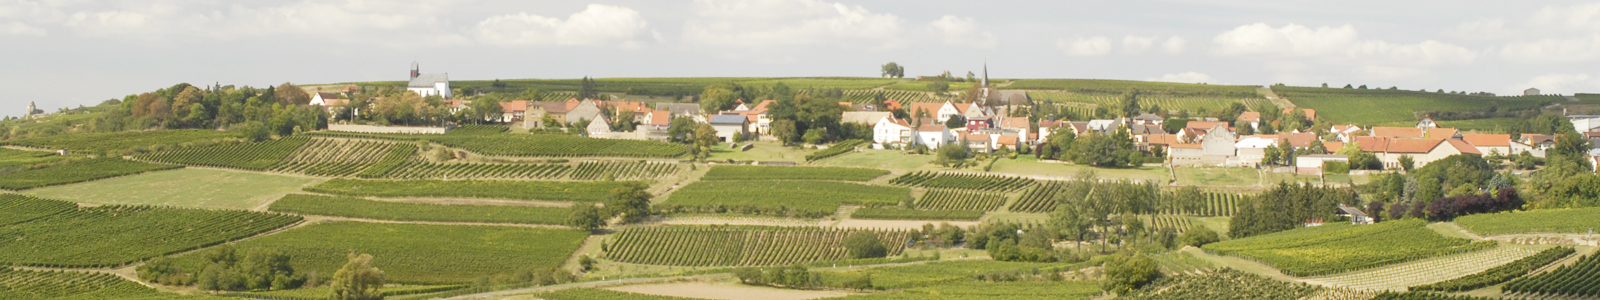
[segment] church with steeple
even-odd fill
[[[421,74],[418,62],[413,62],[411,66],[409,82],[406,90],[414,92],[424,97],[437,95],[447,99],[453,97],[448,78],[448,73]]]
[[[982,72],[982,79],[972,92],[976,93],[975,97],[966,97],[978,105],[988,108],[1000,115],[1008,115],[1013,108],[1031,106],[1032,102],[1026,92],[1021,90],[1001,90],[991,84],[989,77],[986,62]]]

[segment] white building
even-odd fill
[[[451,98],[453,95],[449,84],[448,73],[421,74],[419,71],[419,65],[415,62],[413,62],[408,85],[407,90],[418,94],[425,97],[437,95],[446,98]]]
[[[956,142],[953,132],[943,125],[924,125],[917,128],[917,143],[927,146],[929,148],[938,148],[944,145]]]
[[[906,121],[891,116],[879,119],[874,126],[873,133],[874,131],[873,141],[875,144],[884,145],[905,146],[915,142],[914,135],[914,131]]]
[[[709,124],[716,130],[716,134],[719,140],[723,142],[733,142],[748,134],[749,123],[746,116],[735,114],[718,114],[710,117]]]
[[[1541,95],[1541,91],[1539,89],[1535,88],[1529,88],[1525,90],[1524,91],[1524,95],[1527,96],[1534,96]]]

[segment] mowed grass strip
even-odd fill
[[[1522,233],[1586,233],[1595,228],[1600,228],[1600,208],[1578,208],[1576,209],[1553,209],[1520,211],[1486,214],[1469,215],[1456,218],[1454,222],[1476,233],[1484,235],[1492,235]]]
[[[1325,225],[1291,230],[1210,244],[1203,246],[1204,251],[1246,257],[1280,269],[1287,274],[1297,276],[1316,276],[1351,271],[1438,256],[1486,249],[1494,246],[1493,242],[1473,242],[1467,239],[1445,237],[1425,227],[1425,220],[1406,219],[1359,226],[1343,223],[1332,223]]]
[[[173,169],[183,167],[179,165],[156,164],[125,160],[120,158],[98,158],[78,161],[37,169],[32,169],[0,175],[0,188],[11,190],[21,190],[56,185],[75,183],[120,176],[136,174],[147,172]]]
[[[628,184],[633,182],[575,182],[529,181],[469,180],[375,180],[334,179],[304,189],[311,192],[351,196],[394,197],[488,198],[498,199],[597,202],[606,200],[614,188]]]
[[[299,272],[315,271],[320,274],[332,274],[347,261],[347,252],[352,251],[374,255],[374,266],[384,271],[389,283],[440,284],[469,283],[479,278],[513,273],[522,270],[561,266],[589,234],[585,231],[501,226],[437,225],[350,222],[333,222],[313,225],[236,243],[236,249],[265,248],[275,249],[291,256],[291,265]],[[205,259],[205,251],[196,251],[177,257],[180,266],[186,270],[198,270]]]
[[[847,181],[869,181],[875,178],[888,174],[887,170],[860,168],[836,167],[765,166],[716,165],[712,167],[702,179],[711,181],[732,180],[824,180]]]
[[[28,266],[49,267],[106,267],[117,266],[145,259],[199,248],[239,239],[285,226],[302,220],[299,216],[243,211],[225,211],[137,206],[100,206],[56,214],[26,222],[0,227],[0,263]]]
[[[23,193],[45,198],[58,199],[81,203],[120,205],[152,205],[242,210],[251,209],[290,193],[299,191],[302,187],[318,181],[314,178],[266,173],[216,169],[185,168],[173,170],[147,173],[73,184],[52,186],[27,190]]]
[[[298,194],[289,194],[270,205],[269,209],[278,212],[385,220],[406,221],[470,222],[493,223],[548,224],[562,225],[569,213],[569,209],[552,207],[465,205],[453,205],[378,201],[356,198]]]
[[[842,204],[871,204],[894,205],[910,199],[910,191],[906,188],[827,181],[698,181],[672,193],[667,201],[657,206],[658,210],[666,212],[727,212],[768,215],[791,215],[803,217],[820,217],[834,212]]]

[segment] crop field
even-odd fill
[[[81,203],[117,205],[149,205],[243,210],[254,208],[292,192],[300,191],[302,187],[318,181],[318,179],[269,173],[213,169],[183,168],[173,170],[104,179],[87,182],[30,189],[22,193],[45,198],[58,199]]]
[[[1063,181],[1040,181],[1039,184],[1025,192],[1020,198],[1009,207],[1009,210],[1013,212],[1042,213],[1054,211],[1058,203],[1057,197],[1064,197],[1067,190],[1072,183]]]
[[[375,180],[334,179],[304,189],[311,192],[350,196],[375,197],[398,197],[487,198],[500,199],[596,202],[607,200],[612,189],[631,182],[563,182],[529,181],[466,180]]]
[[[969,190],[999,192],[1006,192],[1019,190],[1033,184],[1034,180],[1021,177],[998,175],[988,175],[918,171],[895,178],[889,181],[890,184],[935,188],[962,189]]]
[[[238,239],[275,229],[300,221],[301,217],[278,214],[238,211],[221,211],[148,207],[144,206],[101,206],[64,212],[26,222],[0,227],[0,235],[8,242],[0,244],[0,262],[26,266],[51,267],[103,267],[118,266],[144,259],[198,248]]]
[[[321,274],[332,274],[346,262],[349,250],[374,255],[374,266],[384,271],[389,283],[426,284],[468,283],[480,277],[510,273],[519,269],[561,266],[589,234],[580,230],[546,229],[500,226],[429,225],[350,222],[334,222],[313,225],[236,243],[238,249],[261,248],[275,249],[291,256],[291,264],[298,272],[315,271]],[[197,269],[206,254],[202,251],[182,255],[175,260],[185,271]]]
[[[812,167],[790,166],[754,166],[732,165],[715,165],[700,179],[711,181],[736,180],[824,180],[865,182],[886,175],[889,171],[877,169],[841,167]]]
[[[929,189],[917,203],[917,208],[935,210],[965,210],[988,211],[997,210],[1006,200],[1004,194],[971,192],[955,190]]]
[[[74,203],[58,200],[44,199],[30,196],[14,194],[0,194],[0,226],[25,222],[36,219],[60,213],[76,210],[78,206]]]
[[[1576,249],[1569,247],[1552,247],[1531,255],[1506,264],[1497,264],[1478,262],[1473,264],[1496,266],[1481,272],[1442,282],[1410,287],[1411,291],[1436,291],[1451,292],[1466,291],[1502,283],[1526,275],[1540,268],[1573,254]]]
[[[57,153],[46,151],[38,151],[20,150],[5,148],[0,148],[0,173],[7,173],[19,170],[31,168],[35,166],[54,163],[72,159],[82,159],[87,157],[82,155],[58,155]]]
[[[351,175],[362,171],[373,164],[383,160],[394,148],[408,146],[414,151],[415,146],[402,144],[390,141],[364,140],[346,140],[323,138],[312,138],[287,158],[276,165],[270,170],[280,172],[299,173],[316,176],[329,176],[338,177]]]
[[[849,230],[809,228],[726,227],[675,226],[663,227],[635,228],[623,230],[609,244],[606,257],[617,261],[640,264],[686,266],[752,266],[785,265],[809,262],[846,259],[847,252],[843,244],[846,237],[855,231]],[[879,231],[880,240],[889,251],[889,255],[897,255],[910,237],[910,231]]]
[[[33,138],[18,139],[0,142],[0,145],[11,145],[47,149],[64,149],[69,151],[99,154],[126,154],[136,152],[146,152],[182,148],[187,146],[211,144],[237,140],[240,136],[238,132],[210,130],[179,129],[173,130],[133,131],[121,132],[72,134]]]
[[[464,205],[450,205],[377,201],[356,198],[295,194],[290,194],[271,204],[269,209],[278,212],[384,220],[409,221],[466,222],[497,223],[544,224],[557,225],[563,224],[569,213],[569,209],[552,207]]]
[[[291,155],[310,139],[303,136],[294,136],[266,142],[232,144],[153,153],[137,156],[141,159],[158,162],[166,163],[261,171],[270,169]]]
[[[988,260],[963,260],[959,261],[942,261],[911,265],[852,270],[849,269],[822,271],[825,282],[839,278],[849,278],[869,275],[874,286],[887,289],[905,288],[936,285],[967,280],[981,274],[1006,271],[1015,271],[1021,273],[1031,273],[1035,270],[1044,271],[1067,271],[1071,265],[1059,263],[1011,262]]]
[[[1409,287],[1417,286],[1457,279],[1469,274],[1479,273],[1539,253],[1540,249],[1533,247],[1505,245],[1477,252],[1435,257],[1398,264],[1310,279],[1316,281],[1342,287],[1371,290],[1405,291]]]
[[[1211,96],[1188,96],[1153,94],[1140,94],[1138,98],[1143,106],[1149,106],[1156,105],[1163,109],[1170,110],[1196,110],[1201,109],[1216,110],[1225,108],[1234,103],[1242,103],[1247,106],[1267,101],[1261,98],[1243,97]],[[1029,91],[1028,96],[1036,101],[1059,103],[1080,103],[1109,109],[1118,108],[1121,97],[1121,93],[1089,93],[1091,94],[1057,91]]]
[[[673,174],[679,171],[681,165],[674,163],[648,162],[616,162],[579,162],[573,169],[570,176],[571,180],[599,180],[603,179],[618,180],[652,180],[662,178]]]
[[[882,92],[886,99],[895,100],[904,104],[923,102],[942,102],[948,100],[955,100],[954,97],[944,97],[936,96],[926,91],[920,91],[898,90],[889,89],[887,90],[844,90],[844,97],[840,100],[860,104],[869,103],[873,102],[878,93]]]
[[[1478,111],[1493,107],[1501,111],[1535,109],[1554,101],[1565,101],[1558,96],[1517,96],[1505,97],[1446,94],[1412,91],[1343,89],[1339,88],[1299,87],[1273,86],[1273,92],[1288,99],[1300,107],[1316,109],[1319,117],[1336,124],[1380,124],[1396,122],[1414,122],[1420,118],[1416,113],[1427,111]]]
[[[70,162],[39,169],[33,169],[4,174],[0,174],[0,188],[11,190],[21,190],[49,186],[76,183],[113,177],[137,174],[148,172],[181,168],[180,165],[157,164],[126,160],[119,158],[98,158]]]
[[[1320,226],[1296,229],[1246,238],[1230,240],[1203,246],[1206,251],[1249,258],[1277,268],[1290,275],[1297,276],[1315,276],[1346,272],[1445,255],[1478,251],[1494,246],[1493,242],[1472,242],[1471,240],[1445,237],[1425,227],[1426,222],[1412,219],[1382,222],[1372,225],[1354,226],[1347,223],[1332,223]]]
[[[700,181],[688,185],[672,193],[664,203],[656,205],[656,210],[664,212],[726,212],[765,215],[790,215],[801,217],[816,218],[834,213],[841,204],[866,204],[895,205],[903,201],[909,201],[910,193],[908,188],[865,185],[861,184],[827,181]]]
[[[1550,209],[1467,215],[1456,218],[1454,222],[1476,233],[1484,235],[1492,235],[1522,233],[1586,233],[1595,228],[1600,228],[1600,208],[1577,208],[1575,209]]]
[[[1517,279],[1507,283],[1502,287],[1503,293],[1525,296],[1545,296],[1539,298],[1555,298],[1551,296],[1584,296],[1589,297],[1600,296],[1600,255],[1591,254],[1580,259],[1575,263],[1563,266],[1545,273]]]
[[[30,300],[35,299],[127,299],[160,300],[201,299],[232,299],[223,297],[195,296],[163,293],[157,290],[112,274],[68,271],[44,271],[12,270],[8,268],[0,268],[0,299]]]
[[[987,212],[982,210],[937,210],[915,209],[885,208],[860,208],[851,214],[851,218],[862,219],[905,220],[965,220],[969,221],[979,219]]]
[[[1163,213],[1211,217],[1228,217],[1233,215],[1237,210],[1238,204],[1246,202],[1252,195],[1233,193],[1204,192],[1201,201],[1203,204],[1198,206],[1198,209],[1184,208],[1182,203],[1177,203],[1174,193],[1168,192],[1163,192],[1160,201],[1165,203],[1158,204],[1157,207],[1171,207],[1168,209],[1163,209]]]
[[[1303,299],[1324,289],[1313,285],[1279,281],[1241,271],[1225,268],[1200,274],[1188,274],[1161,278],[1152,283],[1147,288],[1121,298],[1141,300],[1169,300],[1210,299]]]
[[[1180,95],[1195,95],[1241,97],[1259,97],[1257,93],[1258,86],[1236,85],[1221,85],[1142,81],[1089,79],[1017,79],[1005,88],[1012,89],[1043,90],[1062,90],[1080,93],[1120,94],[1129,90],[1138,90],[1142,92],[1161,93]]]
[[[571,168],[568,164],[541,164],[529,163],[507,164],[473,163],[469,162],[461,163],[442,163],[423,161],[419,159],[413,159],[398,164],[389,171],[385,172],[387,178],[396,179],[430,179],[437,180],[460,179],[522,179],[526,180],[545,179],[558,179],[564,177]]]
[[[994,299],[1017,300],[1053,300],[1064,299],[1075,300],[1080,299],[1087,300],[1101,294],[1098,281],[1054,281],[1032,282],[1027,281],[994,283],[974,281],[958,281],[939,285],[911,288],[894,292],[873,293],[828,299],[835,300],[923,300],[934,299],[957,300],[989,300]]]

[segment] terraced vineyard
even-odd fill
[[[404,146],[411,146],[414,153],[414,146],[389,141],[367,140],[349,140],[322,138],[311,138],[301,147],[271,169],[273,171],[295,173],[317,176],[331,176],[340,177],[355,174],[384,159],[394,148]]]
[[[559,182],[537,181],[473,180],[375,180],[334,179],[303,189],[311,192],[350,196],[377,197],[452,197],[588,202],[597,202],[607,200],[613,188],[634,182]]]
[[[429,179],[438,180],[461,179],[521,179],[525,180],[544,179],[558,179],[566,176],[571,167],[565,164],[541,164],[525,163],[511,164],[466,162],[462,163],[446,163],[430,162],[419,159],[412,159],[398,164],[386,173],[385,177],[395,179]]]
[[[333,222],[317,224],[238,242],[233,245],[242,251],[262,247],[275,249],[292,256],[290,263],[298,273],[314,271],[320,274],[332,274],[347,261],[348,250],[371,254],[375,257],[373,265],[383,271],[389,283],[424,284],[448,284],[469,283],[479,278],[499,275],[508,276],[519,269],[558,267],[579,247],[588,235],[587,231],[498,226],[429,225],[352,222]],[[186,270],[198,270],[205,259],[205,250],[176,257],[175,264]]]
[[[427,139],[453,147],[463,148],[483,155],[553,157],[583,157],[587,156],[671,158],[681,156],[687,153],[687,148],[682,145],[651,141],[608,139],[601,139],[555,134],[501,134],[489,136],[462,136],[448,135],[427,137]]]
[[[581,162],[571,171],[570,180],[597,180],[609,178],[613,180],[649,180],[658,179],[675,173],[682,167],[675,163],[647,162]]]
[[[1006,200],[1004,194],[971,192],[956,190],[930,189],[917,203],[918,208],[933,210],[963,210],[990,211],[998,209]]]
[[[986,175],[959,173],[951,173],[924,171],[918,171],[895,178],[889,181],[890,184],[936,188],[961,189],[983,191],[1007,192],[1021,189],[1033,184],[1034,180],[1022,177],[998,175]]]
[[[848,255],[842,241],[855,230],[807,228],[725,227],[674,226],[661,227],[632,228],[623,231],[609,244],[606,257],[617,261],[641,264],[683,266],[755,266],[784,265],[818,261],[846,259]],[[899,253],[910,236],[910,231],[878,231],[880,238],[891,256]]]
[[[732,165],[715,165],[700,179],[713,181],[726,180],[829,180],[865,182],[890,173],[886,170],[846,167],[816,167],[794,166],[754,166]]]
[[[26,266],[51,267],[103,267],[118,266],[144,259],[198,248],[238,239],[285,226],[300,221],[301,217],[278,214],[241,211],[217,211],[193,209],[161,208],[144,206],[99,206],[60,213],[26,222],[0,227],[0,236],[6,237],[7,243],[0,243],[0,262]]]
[[[565,222],[569,214],[569,209],[557,207],[464,205],[427,204],[378,201],[354,198],[296,194],[290,194],[272,203],[268,209],[279,212],[359,218],[383,220],[410,221],[466,222],[540,224],[559,225]]]
[[[1566,298],[1574,296],[1589,297],[1600,296],[1600,255],[1592,254],[1580,259],[1573,264],[1562,266],[1548,272],[1532,276],[1520,278],[1507,283],[1502,288],[1503,292],[1513,297],[1540,298],[1554,298],[1559,297]]]
[[[137,174],[148,172],[174,169],[184,167],[179,165],[158,164],[127,160],[111,157],[103,157],[94,159],[80,160],[38,169],[32,169],[4,174],[0,174],[0,188],[11,190],[21,190],[49,186],[76,183],[113,177]]]
[[[1500,246],[1488,250],[1437,257],[1324,277],[1310,278],[1314,281],[1343,287],[1372,290],[1404,291],[1411,287],[1457,279],[1464,275],[1482,272],[1538,253],[1540,249],[1523,246]]]
[[[1149,232],[1158,232],[1164,229],[1172,229],[1174,232],[1181,233],[1193,227],[1189,219],[1180,215],[1161,214],[1157,215],[1140,216],[1147,223],[1146,227]]]
[[[817,218],[834,213],[842,204],[881,205],[894,205],[910,200],[909,189],[898,187],[877,186],[833,181],[698,181],[673,192],[666,201],[655,205],[654,209],[663,213],[730,213]]]
[[[12,270],[8,267],[0,269],[0,299],[30,300],[35,299],[134,299],[157,300],[201,299],[231,299],[222,297],[194,296],[167,294],[112,274],[83,272]]]
[[[1201,247],[1207,251],[1250,258],[1280,269],[1287,274],[1297,276],[1314,276],[1346,272],[1446,255],[1473,252],[1493,247],[1495,242],[1473,242],[1467,239],[1445,237],[1425,227],[1426,222],[1414,219],[1388,221],[1371,225],[1354,226],[1347,223],[1333,223],[1315,227],[1303,228],[1209,244]]]
[[[38,198],[19,194],[0,194],[0,226],[24,222],[60,213],[76,210],[77,204],[65,201]]]
[[[406,162],[417,153],[416,145],[404,144],[400,144],[390,148],[383,158],[374,163],[364,170],[356,174],[357,177],[366,178],[378,178],[383,177]]]
[[[1274,93],[1290,100],[1299,107],[1316,109],[1319,117],[1335,124],[1359,124],[1414,123],[1418,118],[1418,112],[1461,111],[1481,111],[1493,107],[1500,111],[1534,110],[1548,103],[1566,101],[1559,96],[1550,95],[1530,96],[1483,96],[1413,91],[1374,89],[1366,90],[1352,89],[1308,87],[1272,86]]]
[[[141,159],[165,163],[261,171],[270,169],[293,154],[311,138],[303,136],[294,136],[266,142],[232,144],[154,153],[136,156]]]

